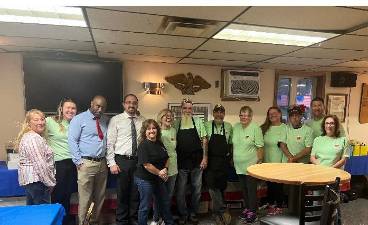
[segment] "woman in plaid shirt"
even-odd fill
[[[18,174],[19,184],[25,188],[27,205],[32,205],[50,203],[50,195],[56,183],[55,176],[55,170],[54,166],[53,153],[51,149],[47,144],[45,138],[45,116],[41,111],[34,109],[27,112],[22,128],[17,137],[16,148],[19,152],[19,163]]]

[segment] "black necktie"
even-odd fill
[[[131,128],[132,144],[132,156],[136,156],[137,146],[137,133],[134,121],[134,117],[129,117],[131,120]]]

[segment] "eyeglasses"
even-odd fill
[[[331,126],[335,125],[335,122],[325,122],[325,125],[331,125]]]
[[[240,117],[250,118],[252,116],[248,114],[239,114],[239,118]]]

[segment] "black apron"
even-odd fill
[[[228,172],[230,161],[230,147],[226,140],[224,124],[223,122],[222,125],[220,134],[215,134],[214,131],[215,124],[213,120],[212,125],[212,134],[208,146],[208,166],[206,172],[206,180],[208,187],[212,189],[216,189],[225,190],[227,185]]]
[[[178,130],[177,135],[177,146],[176,148],[178,169],[188,169],[190,170],[199,167],[203,157],[203,151],[201,141],[197,131],[195,123],[192,117],[193,126],[195,127],[188,129],[181,129],[181,119],[180,121]]]

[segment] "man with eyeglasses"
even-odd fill
[[[137,212],[139,205],[139,196],[137,187],[134,182],[134,173],[136,169],[137,159],[138,136],[139,136],[142,124],[145,118],[138,114],[138,98],[133,94],[129,94],[124,97],[123,102],[124,112],[113,117],[112,118],[109,124],[107,134],[107,161],[111,174],[117,174],[117,198],[116,221],[116,225],[133,225],[137,224]]]
[[[202,180],[202,172],[207,166],[207,133],[203,122],[201,118],[193,117],[193,104],[191,100],[187,99],[183,99],[181,103],[181,109],[182,115],[181,119],[175,121],[175,127],[177,130],[177,145],[176,149],[177,153],[178,170],[177,183],[177,201],[179,216],[180,214],[179,224],[184,225],[189,220],[192,224],[196,224],[199,222],[197,216],[201,194]],[[188,180],[190,180],[192,189],[191,196],[191,208],[188,209],[185,199],[186,198],[187,184]]]

